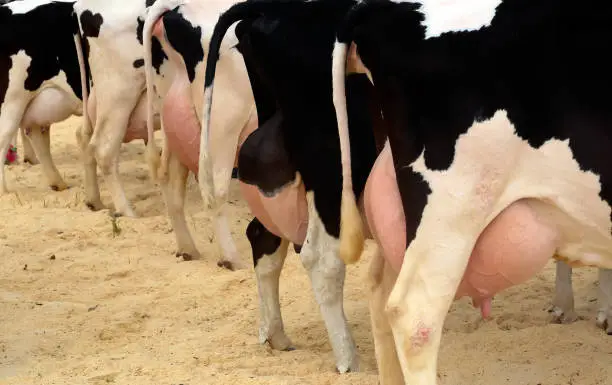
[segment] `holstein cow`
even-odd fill
[[[213,210],[222,203],[227,183],[214,175],[216,160],[212,151],[235,153],[239,135],[238,172],[242,193],[255,217],[247,227],[247,237],[251,243],[260,296],[260,341],[269,341],[274,348],[285,349],[292,345],[284,331],[279,301],[279,278],[287,253],[289,242],[294,244],[307,271],[328,332],[339,372],[356,371],[359,367],[355,344],[347,324],[343,308],[344,265],[337,255],[339,227],[341,180],[340,151],[332,100],[331,77],[331,56],[336,29],[346,13],[356,2],[349,0],[325,0],[313,2],[247,2],[237,4],[221,15],[212,36],[206,65],[204,118],[199,165],[199,181],[203,190],[211,192],[208,202]],[[212,89],[217,63],[222,76],[224,69],[224,56],[232,50],[239,52],[244,59],[257,109],[258,127],[254,132],[217,132],[216,103],[227,103],[227,98],[212,100]],[[360,156],[353,159],[355,193],[360,194],[376,155],[376,147],[368,112],[367,95],[372,88],[365,76],[359,75],[348,79],[349,101],[353,147],[358,149]],[[229,27],[239,20],[228,44],[223,39]],[[233,82],[225,83],[224,75],[215,81],[221,83],[220,92],[225,93]],[[225,135],[234,136],[223,139],[227,145],[220,148],[217,141]]]
[[[148,38],[146,44],[143,40],[146,12],[154,3],[149,0],[79,0],[74,7],[79,21],[84,43],[78,48],[85,53],[87,67],[82,70],[87,71],[92,87],[91,95],[85,94],[84,100],[87,105],[84,128],[76,135],[83,152],[87,201],[90,208],[95,210],[103,207],[100,199],[99,188],[95,172],[98,163],[110,184],[116,215],[136,216],[130,206],[118,176],[118,157],[121,143],[143,138],[147,146],[146,157],[154,180],[156,180],[159,157],[153,139],[153,131],[159,129],[160,121],[157,109],[151,112],[151,127],[150,140],[147,131],[147,108],[145,66],[145,45],[153,68],[158,75],[170,65],[168,57],[162,48],[158,37]],[[171,223],[177,240],[177,255],[186,260],[199,258],[199,253],[189,232],[185,217],[183,198],[187,173],[171,162],[171,167],[160,181]],[[236,250],[223,251],[223,263],[235,262]],[[228,223],[217,219],[216,226],[222,234],[230,234]]]
[[[20,128],[19,131],[21,138],[24,154],[23,163],[29,163],[33,165],[38,164],[39,162],[34,151],[30,142],[27,138],[26,133],[24,129]],[[15,134],[5,157],[5,164],[11,164],[17,161],[18,158],[17,153],[17,132]],[[17,0],[0,0],[0,6],[12,2]]]
[[[484,1],[444,6],[442,2],[400,3],[378,0],[361,2],[348,17],[334,52],[334,88],[343,160],[343,175],[350,176],[349,137],[343,103],[344,65],[370,76],[383,113],[383,129],[390,143],[379,157],[366,187],[366,218],[385,255],[372,262],[373,296],[371,309],[381,384],[435,385],[437,359],[444,319],[454,298],[466,295],[485,308],[494,294],[536,274],[552,256],[571,264],[612,268],[611,208],[612,172],[608,170],[612,113],[602,97],[612,85],[612,61],[602,48],[612,44],[612,4],[591,0],[578,4],[565,0]],[[351,178],[343,182],[341,246],[340,254],[347,263],[358,259],[362,243],[360,218],[351,191]],[[610,295],[606,295],[603,317],[610,321]],[[610,271],[604,270],[605,291],[609,294]],[[352,60],[344,62],[347,51]]]
[[[186,2],[179,0],[159,0],[149,10],[143,27],[145,54],[144,58],[148,100],[149,142],[153,136],[153,111],[160,111],[165,140],[158,177],[161,183],[178,244],[177,256],[181,256],[185,259],[198,258],[199,254],[185,220],[184,205],[186,183],[189,170],[197,171],[200,123],[199,113],[203,102],[204,56],[203,47],[207,45],[215,23],[221,11],[226,9],[235,2],[226,0],[199,2]],[[253,99],[241,56],[234,50],[230,50],[222,59],[221,66],[226,78],[231,79],[233,83],[224,88],[224,101],[214,106],[220,117],[216,122],[220,132],[240,131],[250,122],[252,127],[256,122]],[[222,251],[218,265],[231,269],[241,267],[240,259],[231,235],[227,218],[220,210],[214,217],[215,234]],[[221,173],[221,177],[231,178],[235,151],[216,154],[227,167]],[[159,54],[154,42],[161,42],[161,50],[168,59],[160,66],[156,66]],[[157,161],[150,167],[157,167]]]
[[[64,190],[67,185],[56,168],[51,157],[49,145],[51,124],[63,120],[72,115],[82,115],[82,87],[77,53],[75,49],[75,40],[79,38],[72,7],[73,2],[67,1],[32,0],[19,0],[0,6],[0,159],[4,159],[12,139],[16,137],[19,126],[26,134],[27,140],[22,136],[25,153],[24,159],[33,163],[40,162],[50,187],[55,190]],[[7,192],[4,162],[0,166],[0,194]]]
[[[105,208],[100,199],[100,192],[96,172],[98,164],[109,185],[116,215],[136,216],[130,205],[119,177],[118,159],[121,143],[139,139],[146,139],[146,109],[145,84],[142,33],[146,8],[153,2],[149,0],[79,0],[74,5],[82,38],[82,47],[77,48],[84,53],[87,67],[82,69],[88,76],[87,82],[91,83],[91,93],[84,96],[84,126],[77,134],[77,140],[82,150],[85,170],[85,187],[87,204],[93,211]],[[161,65],[164,55],[157,41],[156,47],[156,66]],[[153,144],[147,143],[147,159],[154,159],[155,155],[151,153]],[[159,129],[159,118],[154,124]]]

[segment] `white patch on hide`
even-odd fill
[[[421,0],[421,11],[425,16],[424,24],[426,28],[426,38],[436,37],[446,32],[476,30],[489,25],[495,14],[495,10],[502,0]]]
[[[444,171],[433,171],[426,168],[423,154],[410,166],[422,175],[432,192],[428,197],[416,238],[430,238],[439,245],[447,243],[446,239],[436,239],[436,234],[424,234],[422,228],[436,228],[444,218],[454,218],[462,223],[451,223],[457,235],[479,233],[503,210],[512,203],[523,198],[536,198],[541,204],[532,205],[538,216],[560,231],[561,238],[557,254],[574,261],[606,268],[612,268],[612,224],[610,220],[611,207],[599,197],[601,186],[599,176],[589,171],[583,171],[573,156],[568,140],[550,139],[537,150],[518,136],[505,111],[499,109],[490,120],[474,124],[458,138],[455,147],[455,156],[450,167]]]
[[[10,8],[13,14],[24,14],[29,12],[36,8],[41,6],[47,4],[58,2],[62,2],[73,3],[75,0],[23,0],[21,1],[15,1],[4,5],[4,6]]]

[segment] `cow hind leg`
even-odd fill
[[[181,164],[175,154],[170,153],[168,159],[168,178],[161,179],[161,185],[168,213],[176,238],[178,248],[176,254],[177,257],[183,257],[184,260],[199,259],[200,255],[195,245],[187,224],[184,209],[184,203],[188,173],[187,168]]]
[[[391,328],[385,313],[385,305],[391,290],[396,280],[397,275],[383,257],[380,248],[374,256],[370,265],[369,276],[371,288],[371,294],[369,303],[373,337],[375,346],[375,353],[378,369],[380,385],[404,385],[404,380],[395,345]]]
[[[430,221],[429,228],[422,223],[419,232],[423,229],[423,234],[431,234],[436,239],[416,236],[406,251],[398,277],[386,303],[385,313],[390,323],[405,383],[413,385],[435,385],[437,381],[437,363],[444,322],[465,271],[478,236],[476,230],[471,234],[458,234],[453,231],[459,226],[443,223],[434,229],[432,225],[436,221]],[[444,242],[436,241],[443,238]]]
[[[234,271],[246,268],[246,266],[241,259],[232,237],[231,232],[225,211],[225,206],[222,206],[216,214],[214,220],[216,243],[221,248],[220,257],[217,263],[218,266]]]
[[[83,164],[84,178],[84,185],[86,198],[85,203],[87,207],[93,211],[97,211],[105,208],[101,201],[99,183],[97,175],[97,162],[91,148],[89,146],[90,141],[93,133],[91,129],[91,124],[83,120],[83,124],[76,131],[76,137],[77,143],[81,151],[81,160]],[[92,98],[90,98],[88,103],[92,103]]]
[[[68,188],[68,186],[61,176],[53,161],[50,150],[50,126],[39,127],[35,126],[26,129],[26,135],[37,157],[40,161],[45,176],[51,189],[55,191],[62,191]]]
[[[5,101],[0,112],[0,161],[1,159],[0,168],[0,194],[4,194],[8,192],[6,181],[4,161],[6,159],[6,155],[12,140],[17,132],[24,110],[25,106],[18,103],[8,103]]]
[[[253,258],[257,280],[260,310],[260,318],[259,339],[262,344],[268,342],[272,348],[279,350],[293,350],[292,344],[285,332],[280,309],[279,294],[279,284],[280,274],[286,258],[288,247],[288,241],[284,240],[268,231],[256,217],[247,225],[246,234],[252,248]]]
[[[574,322],[578,319],[574,306],[574,296],[572,282],[572,268],[566,263],[562,261],[558,261],[556,264],[556,271],[555,294],[552,305],[549,311],[552,315],[552,322],[566,324]]]
[[[91,142],[89,144],[89,149],[95,156],[96,160],[102,171],[102,173],[109,186],[115,210],[113,215],[118,216],[136,217],[135,213],[131,207],[122,184],[119,177],[119,155],[121,144],[126,132],[131,109],[129,108],[117,108],[107,112],[100,108],[97,111],[98,117]]]
[[[306,241],[300,253],[302,262],[309,275],[316,300],[319,305],[325,323],[336,360],[337,370],[341,373],[359,371],[359,364],[355,344],[346,319],[343,307],[343,291],[345,276],[345,266],[338,256],[338,250],[339,240],[331,236],[327,233],[315,207],[314,194],[310,191],[307,195],[309,213],[309,220]]]
[[[599,269],[599,296],[598,300],[599,304],[599,308],[596,320],[596,324],[600,327],[605,330],[608,335],[612,335],[612,270],[608,269]]]
[[[23,162],[28,163],[34,165],[39,164],[39,160],[30,142],[27,138],[26,133],[26,129],[22,127],[19,131],[20,131],[21,142],[23,149]]]

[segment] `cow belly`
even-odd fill
[[[21,122],[21,127],[44,126],[48,126],[56,122],[61,121],[69,117],[78,110],[78,106],[74,102],[71,97],[61,90],[54,88],[46,88],[37,95],[29,104],[25,112]]]
[[[189,170],[197,174],[198,170],[200,138],[200,124],[197,117],[191,99],[189,82],[178,77],[173,83],[164,99],[163,108],[164,130],[169,149],[177,155],[182,164],[186,166]]]
[[[484,316],[487,316],[491,298],[497,293],[509,287],[524,282],[541,270],[554,253],[557,240],[557,232],[544,223],[540,222],[527,201],[517,201],[508,207],[493,220],[481,234],[474,248],[462,281],[457,291],[456,298],[467,296],[471,297],[475,306],[480,306]],[[368,225],[373,236],[379,244],[387,261],[396,271],[400,270],[406,246],[405,235],[405,220],[399,192],[397,187],[391,152],[387,143],[377,160],[368,179],[364,193],[364,205]]]
[[[241,193],[243,197],[247,202],[252,214],[265,226],[267,230],[280,237],[287,239],[293,243],[299,245],[303,245],[306,235],[308,220],[308,212],[305,192],[305,188],[302,182],[291,185],[284,188],[273,197],[266,197],[260,192],[256,186],[240,182]]]

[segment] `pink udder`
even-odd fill
[[[247,202],[251,211],[269,231],[278,236],[285,238],[295,244],[302,245],[305,239],[308,222],[308,211],[304,184],[300,183],[296,186],[289,186],[285,188],[278,194],[271,198],[263,196],[256,186],[250,185],[240,182],[240,186],[243,197]]]
[[[484,301],[502,290],[526,281],[540,271],[554,254],[557,240],[557,234],[555,230],[538,220],[534,212],[526,201],[517,201],[509,206],[492,221],[481,234],[474,248],[464,276],[457,292],[457,298],[464,296],[473,297],[475,306],[487,305]]]
[[[189,82],[185,83],[178,75],[177,78],[172,84],[164,100],[163,110],[164,124],[164,131],[169,148],[190,171],[196,174],[198,173],[200,138],[200,123],[197,117],[191,100]]]
[[[517,201],[508,207],[492,221],[480,236],[473,250],[466,270],[457,292],[456,298],[467,296],[472,297],[474,306],[480,307],[483,317],[488,317],[491,307],[491,298],[497,293],[507,288],[524,282],[541,270],[554,253],[557,236],[555,230],[537,220],[534,212],[526,201]],[[371,234],[379,244],[386,260],[396,272],[400,271],[406,247],[405,236],[405,219],[395,175],[390,148],[387,143],[377,160],[368,179],[364,194],[364,205]]]

